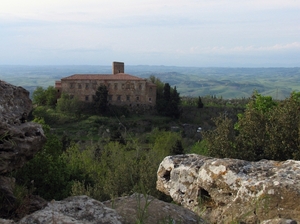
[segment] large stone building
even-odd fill
[[[145,79],[134,76],[124,73],[124,63],[120,62],[113,62],[112,69],[112,74],[75,74],[61,79],[61,81],[56,81],[55,86],[60,96],[61,93],[67,93],[72,97],[76,97],[80,100],[86,102],[93,102],[93,96],[100,85],[105,85],[108,90],[108,100],[109,104],[116,105],[126,105],[132,107],[150,107],[155,106],[156,102],[156,85],[150,82]]]

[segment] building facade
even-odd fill
[[[113,62],[112,70],[112,74],[76,74],[63,78],[59,81],[55,81],[55,88],[57,89],[59,97],[62,93],[66,93],[73,97],[77,97],[80,101],[89,102],[93,102],[93,96],[100,85],[105,85],[108,90],[108,100],[109,104],[116,105],[134,107],[151,107],[155,106],[156,102],[156,85],[149,81],[145,79],[134,76],[124,73],[124,63],[120,62]]]

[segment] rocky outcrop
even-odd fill
[[[194,211],[200,211],[203,216],[211,223],[227,223],[234,222],[257,223],[265,220],[288,219],[300,221],[300,161],[296,161],[290,160],[282,162],[264,160],[256,162],[251,162],[234,159],[219,159],[206,157],[194,154],[188,155],[179,155],[166,157],[159,166],[158,172],[157,189],[172,197],[174,201]]]
[[[130,196],[116,198],[109,201],[103,202],[103,204],[116,210],[118,214],[122,216],[124,223],[129,223],[127,224],[136,223],[150,224],[157,223],[181,223],[190,224],[205,223],[203,219],[188,209],[178,205],[165,202],[159,200],[151,196],[136,193]]]
[[[47,223],[52,224],[57,223],[94,224],[109,223],[116,224],[121,223],[125,224],[140,223],[148,224],[157,223],[183,223],[188,224],[205,223],[201,218],[191,211],[183,207],[177,205],[164,202],[148,195],[134,194],[133,195],[124,197],[116,198],[114,200],[108,201],[102,203],[86,196],[74,196],[61,201],[52,201],[43,209],[35,212],[23,218],[18,222],[14,222],[10,220],[1,220],[5,223],[27,224],[36,223]]]
[[[21,87],[14,86],[10,84],[0,80],[0,112],[1,114],[0,121],[9,124],[23,123],[26,119],[26,116],[31,112],[32,108],[32,103],[29,97],[29,92],[23,88]]]
[[[97,201],[86,196],[74,196],[61,201],[53,201],[49,203],[44,209],[37,211],[25,217],[18,222],[18,224],[44,223],[50,224],[59,223],[85,224],[93,224],[110,223],[119,224],[123,223],[121,216],[116,213],[116,211],[103,205],[101,202]]]
[[[32,158],[34,154],[40,150],[46,141],[41,125],[27,121],[27,117],[32,109],[32,103],[29,97],[29,92],[23,88],[14,86],[0,80],[0,192],[2,192],[10,204],[14,202],[13,190],[14,184],[14,180],[6,176],[11,172],[23,166],[25,162]]]

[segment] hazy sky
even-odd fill
[[[172,65],[179,66],[256,67],[283,66],[281,67],[300,66],[300,0],[0,0],[0,64],[45,65],[88,65],[109,65],[114,61],[122,61],[130,65]]]

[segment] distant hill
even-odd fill
[[[172,86],[176,86],[181,96],[190,96],[195,97],[199,96],[214,95],[218,97],[229,98],[235,98],[250,97],[253,91],[255,90],[264,95],[269,95],[276,99],[283,99],[289,96],[292,91],[300,91],[300,68],[209,68],[187,67],[168,66],[130,65],[125,65],[125,72],[137,76],[144,78],[148,78],[153,75],[159,78],[164,82],[168,82]],[[74,66],[70,65],[62,66],[7,66],[0,66],[0,79],[13,84],[22,86],[32,92],[36,89],[37,86],[47,87],[54,84],[55,80],[77,73],[88,74],[100,73],[111,74],[111,66],[100,66],[86,65]]]

